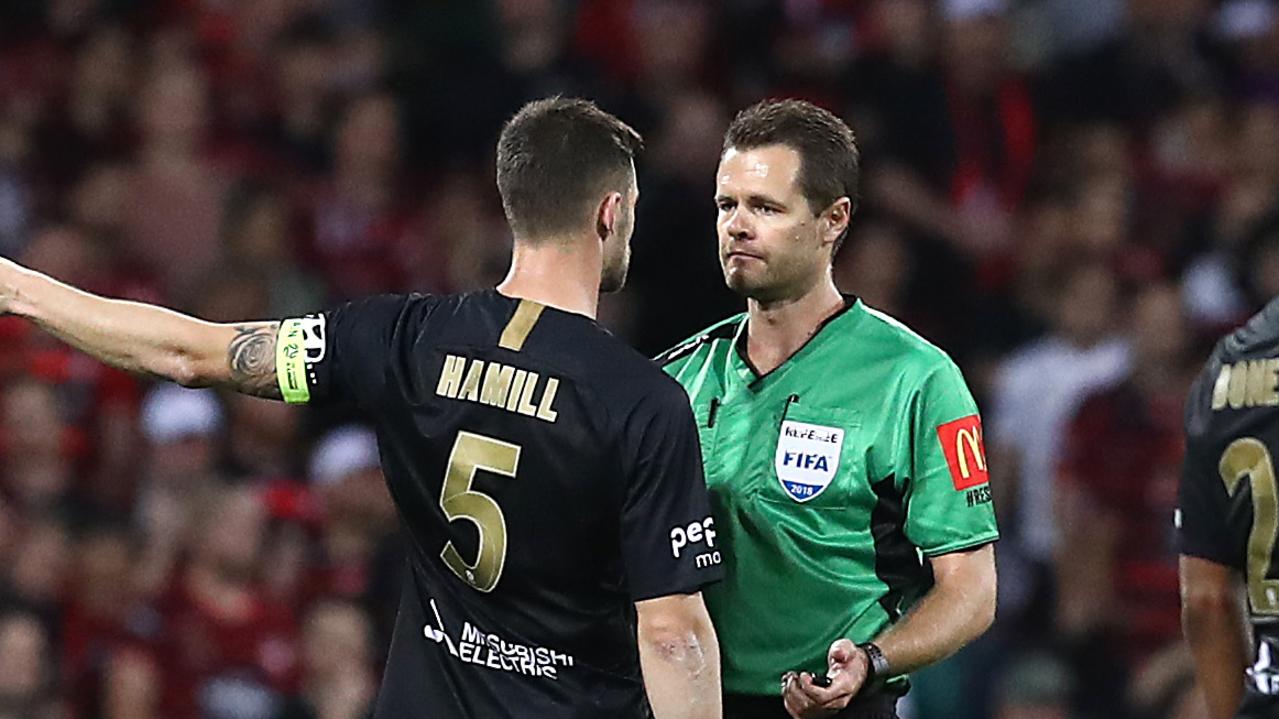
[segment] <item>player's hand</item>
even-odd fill
[[[783,676],[783,701],[788,713],[796,719],[806,719],[829,716],[845,708],[860,690],[868,674],[869,667],[868,658],[849,639],[840,639],[833,643],[828,653],[828,677],[832,679],[831,687],[825,688],[813,684],[813,675],[806,672],[789,672]]]

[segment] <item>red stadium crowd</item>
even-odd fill
[[[651,355],[739,307],[722,284],[714,245],[713,177],[723,131],[735,110],[763,96],[804,96],[834,110],[855,126],[863,152],[864,197],[835,270],[841,287],[912,325],[959,360],[987,416],[992,483],[1000,519],[1000,617],[993,632],[955,661],[918,674],[905,716],[918,718],[1201,717],[1178,622],[1173,516],[1181,451],[1180,402],[1214,338],[1279,293],[1279,4],[1266,0],[337,0],[14,0],[0,3],[0,253],[96,293],[165,303],[218,322],[295,316],[351,298],[386,291],[451,292],[486,286],[504,274],[510,239],[493,184],[493,143],[502,122],[527,99],[557,93],[592,97],[646,135],[631,285],[601,308],[604,323]],[[251,398],[163,387],[107,369],[13,318],[0,318],[0,718],[355,719],[368,714],[398,597],[403,550],[370,432],[341,413],[307,412]]]

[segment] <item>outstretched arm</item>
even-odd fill
[[[113,366],[132,372],[149,374],[190,387],[224,386],[253,396],[281,399],[275,371],[275,351],[279,322],[258,322],[233,325],[207,322],[160,307],[94,296],[0,257],[0,314],[11,314],[27,318],[63,341]]]

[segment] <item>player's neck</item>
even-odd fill
[[[829,274],[801,296],[768,302],[748,299],[748,325],[747,352],[752,365],[762,374],[766,374],[782,364],[805,344],[818,330],[824,322],[844,307],[844,301]]]
[[[516,240],[512,254],[511,266],[505,279],[495,288],[502,294],[509,297],[525,299],[568,312],[585,315],[593,319],[597,316],[602,263],[602,250],[597,245],[569,240],[549,239],[535,244]]]

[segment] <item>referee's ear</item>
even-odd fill
[[[847,234],[854,208],[850,198],[845,196],[837,199],[821,213],[819,220],[821,227],[823,244],[830,244],[832,258],[839,248]]]

